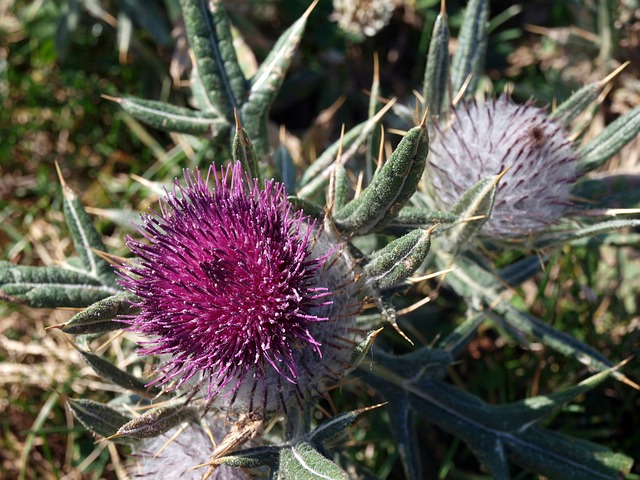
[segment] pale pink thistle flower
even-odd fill
[[[238,164],[220,173],[212,166],[205,179],[197,172],[185,171],[185,187],[174,181],[174,189],[162,199],[159,212],[145,215],[139,231],[148,241],[144,242],[129,238],[127,244],[140,261],[121,266],[122,285],[140,298],[140,313],[128,320],[133,331],[156,338],[143,344],[141,354],[162,356],[165,360],[154,383],[164,385],[169,390],[177,389],[192,379],[208,381],[205,398],[216,406],[247,411],[284,409],[294,400],[299,403],[310,394],[319,394],[328,380],[338,380],[346,367],[354,346],[355,316],[360,307],[352,264],[340,245],[303,213],[294,211],[287,201],[283,185],[268,180],[261,189],[256,180],[248,180]]]
[[[528,103],[523,105],[514,104],[506,93],[497,99],[490,99],[480,106],[474,101],[462,104],[453,109],[448,121],[436,127],[435,137],[431,145],[425,177],[426,187],[435,208],[448,210],[459,200],[463,193],[483,178],[498,174],[510,168],[500,183],[491,216],[481,230],[481,235],[496,240],[517,238],[536,233],[558,222],[569,209],[571,187],[577,178],[576,163],[577,158],[571,141],[561,125],[550,118],[544,111]]]

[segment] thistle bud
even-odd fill
[[[553,120],[542,110],[528,103],[523,105],[515,104],[507,94],[479,105],[475,102],[464,103],[453,109],[448,121],[437,126],[424,179],[432,206],[446,211],[459,200],[464,193],[481,179],[498,174],[509,169],[500,182],[491,215],[479,234],[495,240],[517,238],[538,232],[555,223],[563,216],[570,205],[570,189],[577,177],[576,156],[572,143],[560,124]]]

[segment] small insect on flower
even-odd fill
[[[481,235],[495,240],[519,238],[543,230],[561,219],[570,205],[570,189],[577,178],[576,163],[577,157],[571,141],[561,125],[552,119],[542,110],[530,104],[517,105],[506,94],[478,105],[475,101],[461,104],[452,110],[449,120],[437,126],[424,178],[428,193],[435,208],[448,209],[458,201],[463,193],[483,178],[498,174],[510,168],[500,183],[491,216],[482,228]]]
[[[139,230],[146,242],[128,238],[128,245],[138,259],[119,266],[121,285],[139,297],[140,313],[127,319],[133,331],[154,337],[141,345],[141,354],[161,355],[167,358],[159,368],[159,377],[152,383],[165,385],[166,390],[180,389],[187,382],[204,380],[208,385],[205,396],[209,404],[239,411],[286,409],[293,401],[300,405],[309,394],[319,394],[329,380],[337,381],[349,367],[348,363],[356,340],[355,316],[360,309],[359,290],[353,262],[339,241],[301,211],[294,211],[287,201],[284,186],[272,180],[260,185],[257,180],[249,179],[238,164],[219,171],[212,165],[205,179],[198,171],[184,171],[184,187],[176,179],[172,190],[161,200],[160,211],[143,215]]]

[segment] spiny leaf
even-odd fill
[[[547,431],[535,426],[532,418],[538,421],[549,413],[549,409],[539,408],[546,403],[533,401],[504,405],[490,405],[477,398],[446,383],[423,375],[415,375],[419,362],[411,368],[403,357],[385,356],[380,364],[374,364],[372,369],[359,370],[367,382],[377,388],[390,403],[389,410],[403,406],[397,401],[405,395],[412,409],[426,420],[459,437],[470,447],[491,473],[492,478],[510,479],[507,458],[531,470],[553,478],[580,479],[615,479],[619,474],[628,472],[631,466],[631,460],[625,456],[616,454],[605,448],[588,442],[582,442]],[[603,378],[590,379],[578,388],[588,389]],[[580,392],[576,389],[557,401],[554,407]],[[532,411],[522,417],[522,409]],[[545,455],[551,456],[550,460],[543,460]],[[575,446],[577,442],[580,446],[581,452]],[[405,393],[397,392],[401,388]]]
[[[228,18],[223,8],[222,0],[180,0],[183,15],[190,46],[193,51],[196,62],[197,73],[206,95],[204,110],[226,120],[230,125],[233,121],[233,114],[234,108],[238,110],[246,95],[246,80],[238,63]]]
[[[375,228],[391,221],[415,190],[423,172],[428,150],[428,138],[424,124],[411,129],[403,138],[391,156],[360,195],[334,214],[335,225],[343,232],[356,233],[368,233]]]
[[[130,419],[110,406],[90,400],[82,399],[69,399],[67,401],[71,410],[76,418],[89,430],[96,434],[105,438],[114,435],[121,426],[127,423]],[[118,440],[125,443],[129,443],[126,439]]]
[[[318,0],[316,0],[298,20],[282,34],[260,67],[252,80],[248,98],[242,107],[242,120],[250,137],[253,141],[258,155],[267,155],[269,146],[266,129],[267,114],[281,87],[285,76],[294,56],[304,31],[308,17]]]
[[[447,17],[444,0],[442,2],[441,9],[435,21],[430,42],[424,78],[423,96],[430,114],[433,117],[438,117],[442,111],[443,104],[447,96],[448,83],[449,77],[449,46],[450,36],[447,21]]]
[[[87,364],[103,379],[111,382],[119,386],[133,391],[148,396],[152,389],[146,387],[144,382],[138,378],[117,367],[110,362],[92,353],[76,348]]]
[[[628,143],[640,134],[640,107],[639,105],[607,126],[600,134],[578,149],[579,160],[578,163],[578,168],[581,173],[585,173],[593,170],[601,166],[616,154]]]
[[[283,480],[296,480],[300,479],[311,480],[337,480],[342,479],[346,480],[350,477],[340,467],[322,455],[308,443],[304,442],[300,442],[287,448],[282,448],[280,453],[279,478]]]
[[[56,165],[62,186],[63,196],[63,211],[76,251],[80,257],[89,275],[94,277],[107,287],[118,288],[115,272],[108,262],[95,252],[106,252],[106,248],[100,235],[96,230],[91,219],[87,214],[82,204],[77,196],[66,184],[63,179],[59,167]]]
[[[212,137],[219,137],[229,129],[229,124],[227,120],[212,113],[202,112],[182,107],[175,106],[164,102],[143,99],[132,97],[117,98],[113,97],[104,97],[116,102],[123,110],[139,120],[153,127],[161,130],[193,135],[208,135]]]
[[[318,446],[339,436],[357,419],[357,417],[363,413],[382,406],[383,405],[377,405],[375,406],[363,408],[341,414],[323,423],[304,437],[311,444]]]
[[[472,96],[475,91],[478,80],[483,70],[486,48],[488,40],[488,25],[489,9],[487,0],[470,0],[465,11],[464,20],[459,33],[457,46],[451,60],[451,82],[454,96],[458,94],[469,75],[471,78],[466,90],[466,96]]]
[[[486,317],[486,312],[470,312],[465,320],[459,325],[448,335],[438,343],[438,348],[447,352],[454,358],[458,357],[466,347],[470,341],[474,338],[478,328],[484,321]]]
[[[17,266],[8,262],[0,261],[0,291],[4,300],[11,302],[23,303],[36,308],[55,308],[59,307],[82,308],[115,294],[120,293],[117,289],[103,285],[95,276],[77,271],[54,267],[43,267]]]
[[[73,316],[61,329],[64,333],[71,334],[90,334],[103,333],[126,328],[128,324],[115,320],[119,315],[128,315],[136,312],[139,309],[131,304],[137,298],[133,295],[128,293],[121,293],[123,294],[114,295],[99,301],[91,305],[81,312]]]
[[[536,239],[534,244],[536,248],[548,247],[556,245],[563,245],[569,242],[588,237],[593,237],[626,228],[634,228],[640,226],[640,220],[636,219],[619,220],[612,220],[604,221],[594,225],[590,225],[579,229],[569,230],[564,232],[558,231],[542,235]]]
[[[491,273],[468,257],[464,256],[458,256],[455,262],[456,269],[449,273],[446,278],[446,283],[469,301],[478,301],[492,308],[486,312],[491,314],[497,319],[502,321],[519,333],[534,337],[551,348],[563,354],[576,359],[582,363],[599,371],[605,370],[613,366],[612,362],[595,349],[585,344],[574,337],[558,330],[529,314],[521,311],[502,299],[500,293],[503,287]],[[451,267],[450,261],[436,257],[438,268]],[[625,382],[627,378],[619,372],[612,372],[612,377]]]
[[[591,104],[597,99],[604,86],[630,63],[626,62],[601,81],[591,83],[584,86],[574,93],[567,99],[560,104],[549,116],[551,118],[560,122],[566,127],[585,110]]]

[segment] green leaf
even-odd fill
[[[349,479],[349,476],[336,464],[322,455],[307,442],[300,442],[285,448],[281,448],[279,470],[279,479],[286,480],[328,480]]]
[[[115,272],[111,265],[96,252],[106,252],[106,248],[100,235],[96,230],[91,219],[87,214],[77,195],[66,185],[60,174],[63,194],[63,211],[76,250],[88,274],[98,280],[105,286],[120,290],[116,280]]]
[[[633,109],[610,124],[597,136],[578,149],[579,160],[578,161],[578,169],[580,173],[585,173],[593,170],[601,166],[616,154],[628,143],[638,136],[640,132],[640,105]]]
[[[478,80],[483,70],[488,39],[488,25],[489,9],[487,0],[470,0],[465,11],[464,19],[458,37],[457,47],[452,57],[450,74],[451,78],[452,90],[454,97],[458,94],[466,80],[471,75],[470,81],[466,89],[465,97],[472,96],[475,91]]]
[[[477,332],[478,327],[483,323],[486,318],[486,312],[475,312],[472,314],[468,314],[467,318],[448,335],[438,343],[438,348],[443,350],[450,354],[452,358],[458,357],[474,337]]]
[[[92,353],[88,352],[76,347],[76,349],[80,354],[86,363],[103,379],[111,382],[121,387],[141,394],[148,397],[153,388],[147,388],[142,380],[117,367],[110,362]]]
[[[122,425],[126,424],[131,419],[109,406],[91,400],[81,399],[69,399],[67,401],[70,408],[74,415],[80,422],[86,428],[96,434],[105,438],[114,435]],[[125,443],[130,443],[125,439],[115,440]]]
[[[532,336],[551,348],[563,354],[576,359],[583,364],[600,371],[606,370],[612,366],[612,362],[595,349],[587,345],[568,334],[557,330],[536,317],[521,311],[502,299],[501,293],[504,287],[492,274],[469,257],[461,255],[457,257],[454,264],[442,258],[436,257],[438,268],[458,267],[446,275],[446,283],[470,302],[479,302],[492,308],[486,312],[494,318],[502,321],[514,331],[528,336]],[[623,381],[627,378],[618,371],[612,373],[613,378]]]
[[[314,2],[297,21],[282,34],[271,50],[251,81],[251,85],[247,101],[242,106],[242,121],[250,137],[253,141],[259,157],[268,154],[269,147],[266,126],[268,112],[280,89],[299,43],[304,32],[307,20],[312,10],[317,2]]]
[[[416,271],[428,255],[430,247],[430,230],[417,229],[391,242],[383,249],[377,252],[368,264],[363,268],[367,277],[367,281],[377,289],[387,289],[399,284],[405,280]]]
[[[164,102],[143,99],[132,97],[110,98],[117,103],[123,110],[137,119],[153,127],[161,130],[193,135],[208,135],[212,137],[218,137],[228,130],[230,125],[227,120],[211,113],[201,112],[187,108],[175,106]]]
[[[196,62],[197,74],[202,85],[206,103],[204,110],[226,120],[230,125],[234,120],[234,109],[240,112],[240,106],[246,97],[247,82],[238,63],[228,18],[223,8],[223,2],[219,0],[180,0],[180,2],[190,46],[193,52]]]
[[[380,228],[393,219],[415,191],[424,170],[428,148],[428,137],[424,123],[411,129],[403,138],[385,164],[376,174],[369,185],[363,190],[360,196],[354,199],[334,214],[334,221],[339,230],[345,233],[368,233],[376,228]]]
[[[636,219],[619,220],[615,219],[602,222],[594,225],[590,225],[582,228],[564,231],[557,231],[547,234],[540,235],[535,241],[534,246],[538,248],[563,245],[569,242],[589,237],[594,237],[625,228],[634,228],[640,226],[640,220]]]
[[[54,267],[43,267],[17,266],[8,262],[0,261],[0,291],[4,300],[17,303],[23,303],[36,308],[55,308],[59,307],[80,308],[89,306],[98,301],[121,292],[116,289],[103,285],[95,276],[77,271]]]
[[[541,397],[505,405],[491,405],[474,396],[419,371],[422,361],[409,361],[406,354],[399,357],[384,354],[373,367],[359,370],[360,374],[389,401],[389,411],[406,410],[408,401],[411,409],[426,420],[459,437],[472,449],[494,478],[510,479],[507,458],[532,471],[554,478],[585,480],[591,478],[613,479],[620,475],[628,472],[631,466],[631,459],[594,444],[563,436],[534,426],[554,409],[591,388],[604,379],[609,372],[588,379],[577,386],[554,396]]]
[[[544,256],[530,255],[532,256],[525,257],[501,269],[497,274],[500,279],[507,285],[514,287],[533,277],[534,275],[542,270],[545,257]]]
[[[117,316],[130,315],[137,312],[139,308],[132,305],[137,297],[128,293],[121,293],[123,294],[114,295],[99,301],[91,305],[81,312],[73,316],[61,329],[64,333],[71,334],[89,334],[104,333],[125,328],[128,324],[115,320]]]
[[[594,102],[600,94],[601,89],[600,82],[594,82],[584,86],[574,93],[557,107],[548,117],[561,123],[565,128]]]
[[[429,47],[424,78],[423,96],[431,117],[436,117],[440,115],[443,109],[443,104],[448,95],[447,94],[449,75],[449,49],[450,35],[447,22],[447,16],[444,2],[442,2],[442,8],[435,21]]]

